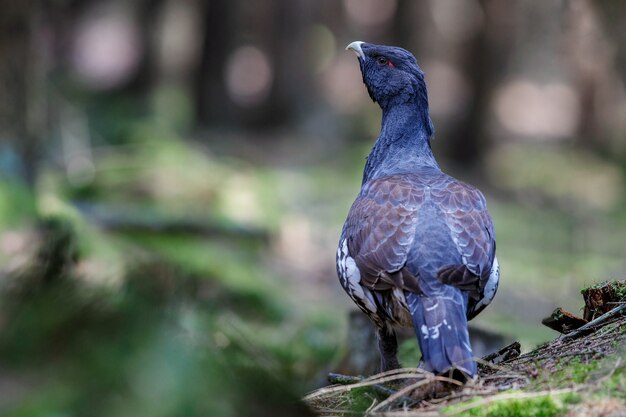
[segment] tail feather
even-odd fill
[[[477,371],[469,339],[466,314],[466,300],[460,290],[449,286],[443,294],[435,296],[425,296],[407,292],[406,297],[423,358],[425,368],[434,373],[439,374],[450,371],[459,370],[468,376],[472,377],[476,375]]]

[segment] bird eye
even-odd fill
[[[386,65],[388,63],[388,59],[387,58],[383,56],[380,56],[376,58],[377,63],[380,65]]]

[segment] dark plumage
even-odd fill
[[[428,111],[428,101],[424,75],[412,54],[401,48],[354,42],[347,47],[357,54],[364,82],[371,97],[383,110],[381,132],[367,159],[363,175],[362,188],[350,210],[340,238],[337,254],[337,271],[342,286],[359,307],[373,320],[377,327],[382,371],[399,367],[394,326],[414,326],[422,354],[422,367],[436,373],[451,372],[459,379],[476,376],[476,368],[468,336],[467,322],[489,304],[497,290],[499,270],[495,252],[495,232],[484,198],[478,189],[442,173],[432,153],[430,143],[434,130]]]

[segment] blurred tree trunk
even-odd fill
[[[626,155],[626,144],[624,140],[626,133],[626,117],[623,113],[623,109],[626,102],[626,24],[626,3],[620,0],[608,0],[602,1],[590,2],[590,12],[597,15],[603,36],[608,40],[607,45],[600,45],[609,50],[608,58],[602,63],[609,68],[603,68],[595,74],[586,74],[580,70],[581,94],[582,98],[581,137],[583,144],[591,147],[598,153],[609,159],[622,163]],[[597,66],[603,65],[594,60]]]
[[[4,2],[0,16],[0,137],[4,146],[0,147],[0,169],[22,178],[32,187],[35,181],[42,129],[42,122],[44,118],[44,103],[41,97],[44,87],[44,75],[39,64],[40,57],[36,47],[37,38],[33,30],[39,22],[40,17],[36,0]]]
[[[512,47],[510,28],[511,5],[504,4],[496,0],[480,0],[479,3],[483,12],[484,19],[480,28],[474,36],[461,50],[458,64],[459,68],[464,69],[467,79],[473,90],[468,105],[468,110],[449,134],[446,153],[452,161],[462,167],[474,167],[479,168],[487,150],[491,145],[486,127],[490,101],[497,85],[501,82],[506,70]]]
[[[319,6],[314,3],[299,1],[278,2],[269,0],[253,4],[239,0],[214,0],[206,5],[204,11],[204,38],[196,81],[196,113],[199,124],[241,125],[250,128],[279,126],[289,121],[299,112],[306,108],[312,83],[309,65],[311,57],[306,56],[306,33],[311,17]],[[226,66],[234,50],[246,44],[260,49],[271,62],[271,84],[269,94],[260,102],[249,105],[242,105],[233,101],[226,86]]]
[[[225,76],[225,64],[228,58],[228,53],[232,49],[235,30],[233,19],[237,1],[229,0],[213,0],[204,4],[203,17],[204,26],[202,35],[203,39],[198,69],[196,76],[195,100],[196,118],[200,124],[207,124],[219,121],[225,121],[229,119],[229,101],[224,80]]]
[[[606,0],[591,3],[599,12],[599,16],[607,33],[614,42],[617,47],[615,51],[616,55],[615,61],[618,67],[618,72],[621,76],[622,82],[626,85],[626,23],[626,4],[621,0]]]
[[[429,63],[448,70],[456,77],[450,81],[461,83],[461,92],[444,84],[449,79],[439,77],[439,85],[429,84],[432,104],[436,86],[443,101],[461,100],[462,104],[439,115],[431,111],[435,124],[436,137],[444,140],[435,140],[434,145],[453,165],[467,169],[480,169],[485,154],[492,144],[487,127],[489,107],[494,90],[501,82],[507,68],[513,42],[512,21],[515,5],[495,0],[478,0],[469,8],[473,15],[466,17],[474,23],[464,32],[455,32],[448,27],[456,19],[464,19],[463,10],[450,10],[448,6],[433,2],[421,2],[409,5],[399,4],[398,17],[400,21],[400,34],[409,26],[413,30],[411,47],[423,58],[417,61],[426,66],[426,81],[436,79],[439,74],[430,73]],[[456,93],[455,97],[447,96]]]
[[[393,28],[391,41],[390,43],[394,45],[405,45],[407,49],[412,49],[411,38],[415,31],[416,24],[416,2],[409,0],[398,0],[395,14],[393,18]]]
[[[163,7],[163,0],[144,0],[134,4],[136,20],[136,25],[140,33],[140,43],[142,47],[142,56],[138,67],[133,76],[123,88],[129,92],[134,93],[141,97],[147,97],[153,88],[156,79],[157,67],[157,53],[156,49],[157,45],[155,32],[158,22],[157,16]]]
[[[445,149],[446,156],[452,160],[455,165],[466,168],[475,167],[482,159],[489,144],[485,130],[485,116],[488,109],[489,100],[494,84],[497,79],[496,74],[497,69],[495,60],[499,57],[494,52],[487,26],[493,17],[489,15],[482,1],[486,17],[481,29],[466,46],[459,57],[459,67],[464,69],[465,75],[472,89],[471,97],[468,102],[468,110],[464,112],[459,122],[454,124],[449,132]]]
[[[273,13],[274,17],[269,23],[270,37],[268,41],[270,54],[273,58],[274,78],[272,89],[268,101],[264,103],[266,107],[260,116],[271,125],[283,124],[292,119],[307,107],[311,93],[312,80],[310,65],[315,58],[307,55],[307,30],[311,25],[311,17],[319,7],[316,3],[302,0],[283,1],[272,2]]]

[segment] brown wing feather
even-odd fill
[[[489,276],[490,270],[495,254],[495,236],[492,221],[487,210],[485,199],[481,192],[472,186],[450,178],[447,186],[437,189],[432,192],[433,199],[445,214],[445,221],[449,228],[452,237],[463,260],[463,265],[452,265],[442,268],[439,272],[438,277],[441,282],[455,286],[461,289],[471,291],[475,297],[483,291]]]
[[[408,179],[398,176],[392,176],[372,181],[365,186],[353,205],[348,215],[346,234],[348,241],[349,252],[356,262],[361,274],[361,284],[370,289],[384,290],[396,287],[419,292],[418,278],[404,267],[406,262],[407,256],[413,242],[419,210],[424,200],[424,191]]]

